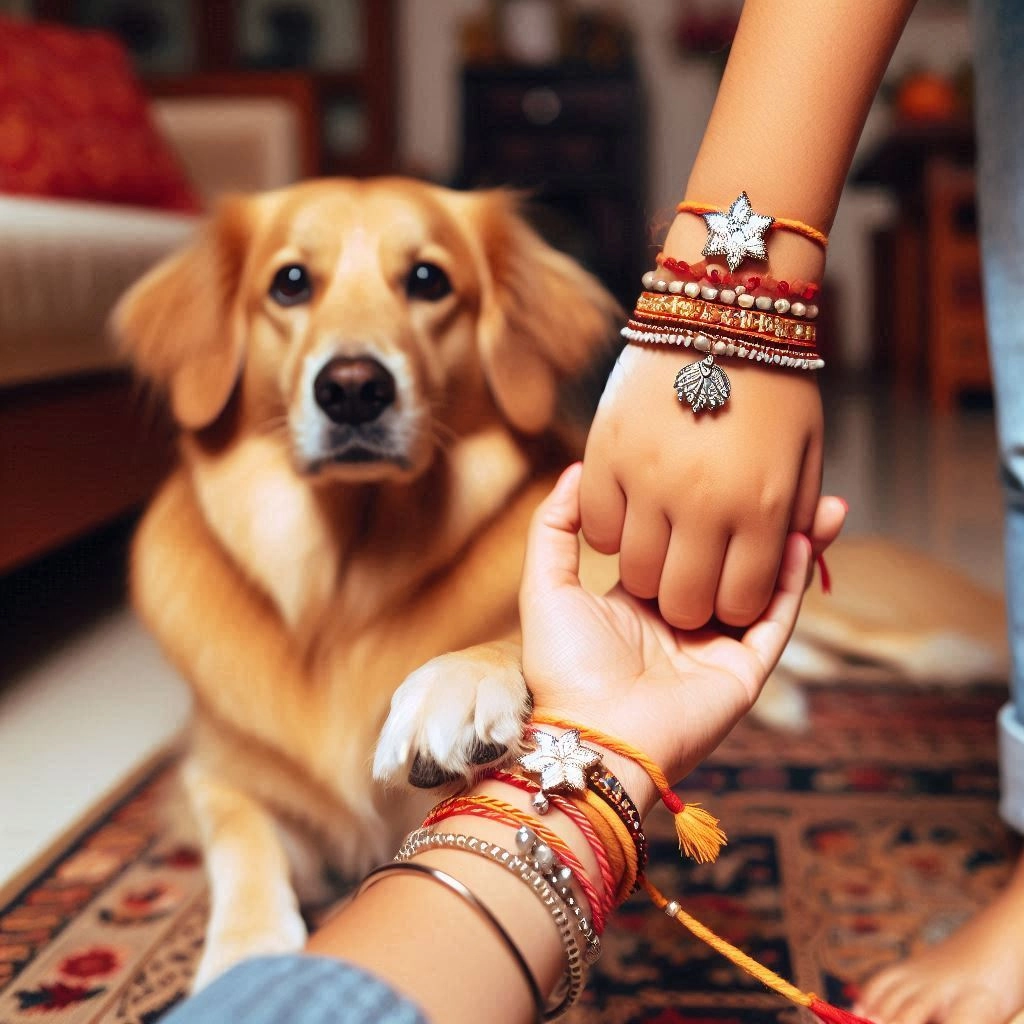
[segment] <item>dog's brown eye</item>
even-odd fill
[[[307,270],[302,264],[290,264],[279,269],[273,279],[269,292],[271,298],[279,304],[285,306],[295,305],[308,301],[312,293],[312,284]]]
[[[430,301],[437,301],[450,294],[452,288],[448,277],[440,267],[432,263],[422,262],[413,266],[408,277],[406,284],[407,294],[412,298]]]

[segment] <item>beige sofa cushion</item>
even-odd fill
[[[192,217],[124,206],[0,196],[0,386],[109,368],[120,362],[104,331],[106,320],[119,295],[147,268],[190,236],[198,221]]]

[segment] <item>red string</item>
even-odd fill
[[[822,591],[826,595],[831,594],[831,577],[823,554],[819,554],[816,559],[820,575]]]

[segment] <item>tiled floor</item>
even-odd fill
[[[123,605],[122,584],[125,532],[114,530],[90,545],[0,583],[0,815],[0,886],[138,763],[177,732],[186,719],[188,703],[184,688]],[[826,387],[828,430],[825,489],[846,497],[851,507],[848,532],[879,532],[922,549],[963,568],[984,584],[999,587],[1002,578],[1000,508],[991,412],[962,412],[948,421],[935,422],[918,406]]]

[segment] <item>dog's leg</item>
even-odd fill
[[[530,701],[522,670],[520,645],[509,640],[476,646],[434,658],[409,675],[393,696],[390,712],[376,749],[373,771],[378,782],[394,781],[406,770],[411,785],[429,789],[460,777],[470,778],[478,767],[518,753],[523,723],[529,711]]]
[[[204,953],[194,980],[194,991],[202,988],[234,964],[252,956],[300,950],[307,935],[290,880],[289,866],[276,824],[269,812],[246,794],[210,774],[193,762],[185,768],[184,778],[204,841],[211,894],[211,912]]]

